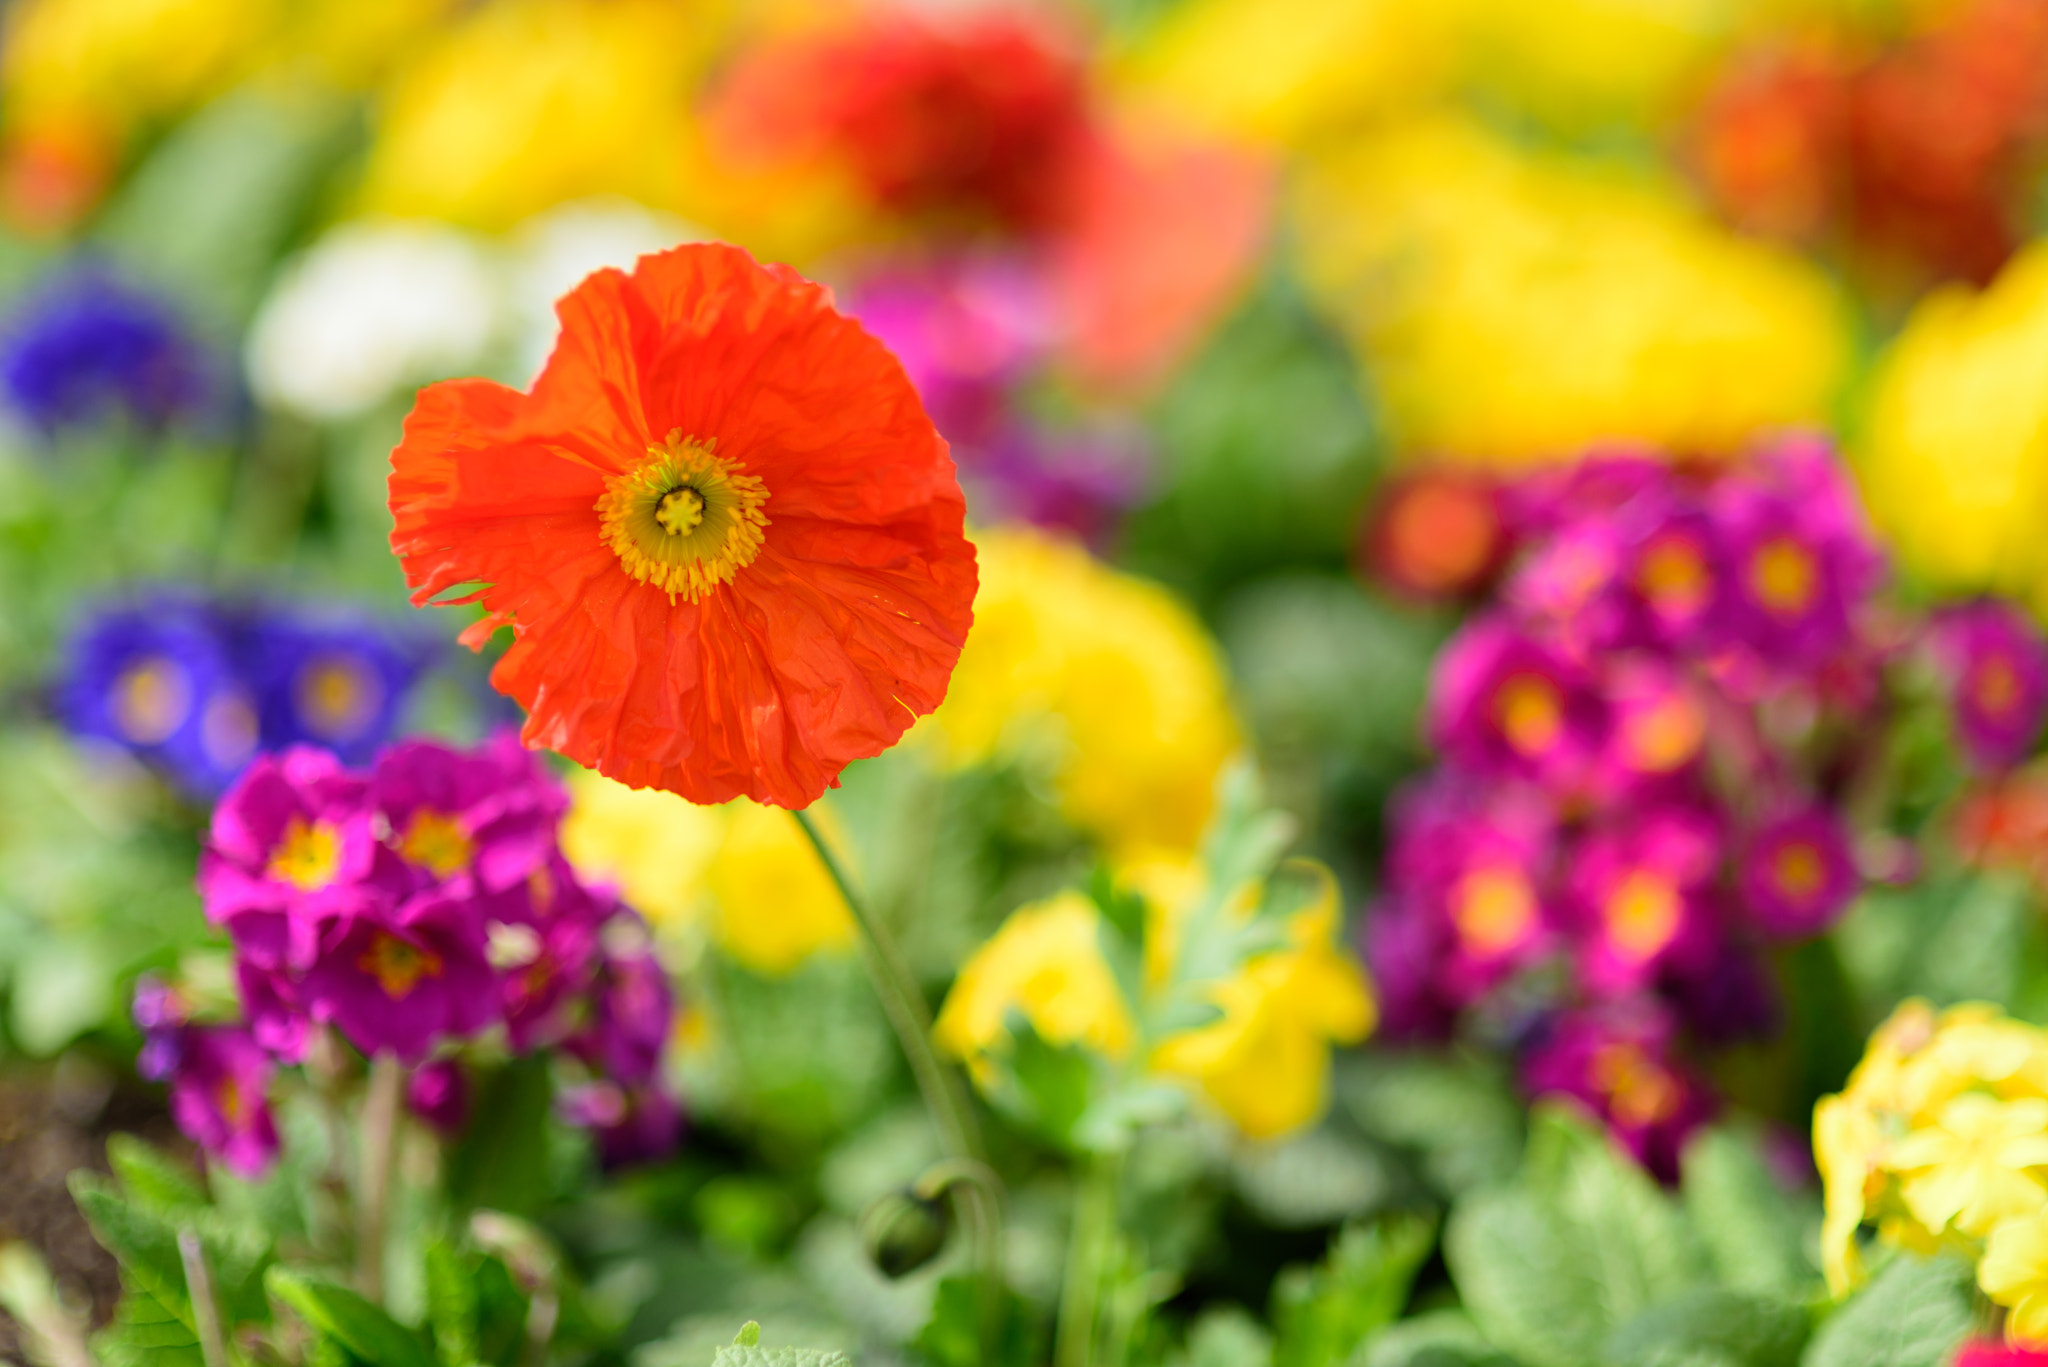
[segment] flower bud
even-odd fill
[[[945,1196],[922,1196],[907,1187],[886,1194],[871,1205],[861,1219],[861,1236],[870,1261],[888,1278],[898,1279],[926,1265],[943,1250],[951,1230],[951,1212]]]

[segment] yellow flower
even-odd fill
[[[1814,1116],[1814,1150],[1824,1187],[1824,1216],[1821,1237],[1823,1271],[1831,1293],[1839,1298],[1861,1280],[1863,1271],[1856,1235],[1865,1219],[1873,1185],[1883,1186],[1877,1163],[1883,1136],[1871,1111],[1845,1096],[1832,1094],[1817,1103]]]
[[[9,123],[16,126],[69,125],[82,121],[117,137],[142,121],[171,117],[219,90],[236,75],[276,23],[284,0],[20,0],[7,11],[0,81]]]
[[[689,147],[688,103],[724,25],[724,0],[493,0],[419,49],[394,78],[364,173],[360,209],[400,217],[434,217],[496,230],[566,200],[611,193],[664,209],[681,206],[683,167]]]
[[[1870,512],[1909,569],[1937,588],[1953,591],[1992,590],[2031,597],[2038,607],[2048,607],[2048,542],[2038,532],[2048,508],[2048,326],[2048,243],[2037,243],[2012,261],[1994,283],[1980,294],[1958,285],[1941,289],[1924,299],[1876,370],[1863,416],[1857,463]]]
[[[1049,763],[1065,815],[1115,853],[1132,853],[1155,847],[1182,852],[1193,850],[1213,808],[1215,783],[1224,765],[1242,744],[1218,651],[1194,615],[1164,589],[1104,567],[1077,546],[1027,529],[1000,529],[976,536],[981,580],[975,606],[976,620],[943,706],[920,728],[938,739],[951,762],[962,765],[1029,755]]]
[[[1247,1138],[1271,1140],[1318,1119],[1327,1101],[1330,1045],[1364,1040],[1376,1024],[1377,1011],[1362,969],[1339,945],[1340,922],[1336,880],[1324,866],[1300,861],[1282,868],[1306,872],[1315,884],[1309,904],[1291,915],[1287,947],[1257,956],[1207,994],[1223,1015],[1207,1026],[1166,1039],[1150,1060],[1159,1071],[1189,1079]],[[1190,903],[1182,902],[1163,911],[1168,922],[1183,919]],[[1162,939],[1157,930],[1147,940]]]
[[[1731,452],[1767,430],[1824,419],[1848,362],[1845,313],[1824,274],[1789,252],[1738,238],[1702,217],[1668,187],[1589,164],[1523,153],[1467,122],[1437,116],[1312,159],[1298,193],[1299,241],[1305,282],[1357,349],[1396,443],[1403,449],[1507,466],[1563,457],[1599,442],[1638,442],[1701,455]]]
[[[1965,1093],[1944,1104],[1933,1126],[1910,1133],[1891,1152],[1891,1167],[1906,1175],[1900,1191],[1907,1209],[1922,1226],[1937,1233],[1952,1227],[1966,1235],[1983,1235],[2002,1220],[2038,1210],[2048,1199],[2048,1187],[2026,1170],[2048,1164],[2048,1101],[2033,1097],[2006,1103],[1982,1093]]]
[[[774,976],[787,973],[816,953],[850,944],[856,931],[850,914],[824,866],[789,813],[740,799],[721,807],[696,807],[666,792],[630,789],[590,771],[578,771],[571,778],[572,807],[561,832],[565,855],[586,875],[618,883],[627,901],[667,934],[703,929],[724,952],[753,971]],[[841,844],[829,806],[811,809],[829,840]]]
[[[1978,1273],[1979,1286],[1993,1302],[2007,1308],[2006,1334],[2012,1343],[2048,1348],[2048,1210],[2037,1210],[2005,1222],[1991,1232]]]
[[[1131,1047],[1135,1027],[1100,947],[1100,913],[1086,895],[1070,891],[1019,909],[963,966],[939,1013],[934,1034],[941,1048],[970,1064],[980,1081],[988,1078],[988,1056],[1009,1040],[1006,1018],[1013,1009],[1021,1012],[1041,1038],[1055,1045],[1082,1044],[1111,1059],[1123,1058]]]

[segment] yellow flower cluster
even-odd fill
[[[625,899],[665,935],[701,931],[735,960],[760,974],[779,975],[791,971],[816,952],[850,945],[856,931],[851,915],[824,866],[789,813],[740,799],[721,807],[697,807],[661,790],[633,790],[590,771],[579,771],[569,779],[573,805],[561,831],[564,853],[582,874],[619,885]],[[831,840],[835,833],[829,809],[820,804],[810,809]]]
[[[1186,0],[1123,65],[1122,79],[1147,96],[1235,136],[1296,145],[1463,89],[1562,127],[1607,120],[1654,123],[1670,115],[1764,0],[1673,0],[1650,6],[1634,0],[1557,0],[1538,6],[1519,0]]]
[[[1363,971],[1343,947],[1335,879],[1321,865],[1297,864],[1317,879],[1318,893],[1288,919],[1285,946],[1249,958],[1228,975],[1204,986],[1207,999],[1221,1012],[1212,1022],[1146,1043],[1146,1071],[1192,1086],[1240,1133],[1251,1139],[1277,1138],[1314,1121],[1327,1103],[1330,1044],[1360,1042],[1376,1025],[1377,1011]],[[1143,1004],[1126,1002],[1103,954],[1101,914],[1087,896],[1069,891],[1016,911],[964,966],[937,1019],[939,1046],[968,1062],[976,1080],[986,1084],[1007,1039],[1006,1017],[1014,1009],[1049,1043],[1084,1046],[1117,1063],[1127,1062],[1141,1038],[1134,1014]],[[1131,872],[1130,881],[1146,891],[1147,913],[1146,992],[1160,993],[1174,979],[1179,929],[1204,889],[1193,864],[1154,864]],[[1247,887],[1231,900],[1238,914],[1249,916],[1255,890]]]
[[[919,727],[951,763],[962,766],[1021,757],[1047,763],[1067,817],[1121,857],[1153,850],[1192,852],[1211,814],[1217,775],[1243,744],[1218,650],[1196,617],[1164,589],[1105,567],[1076,545],[1025,528],[1005,528],[976,534],[981,579],[973,627],[943,706]]]
[[[1953,591],[1991,590],[2025,597],[2048,607],[2048,542],[2039,533],[2048,511],[2048,314],[2048,242],[2022,252],[1983,293],[1952,285],[1925,298],[1878,368],[1863,419],[1856,463],[1871,514],[1909,568],[1937,588]]]
[[[1872,1223],[1883,1240],[1923,1252],[1950,1247],[1976,1259],[1979,1285],[1991,1300],[2008,1309],[2007,1334],[2017,1342],[2048,1346],[2048,1031],[2006,1018],[1995,1007],[1965,1004],[1942,1012],[1918,1000],[1906,1002],[1875,1034],[1844,1092],[1823,1099],[1815,1111],[1814,1146],[1825,1186],[1823,1261],[1830,1288],[1840,1296],[1862,1277],[1858,1229]]]
[[[1467,121],[1445,116],[1415,122],[1314,157],[1305,169],[1297,201],[1302,269],[1314,297],[1354,343],[1396,443],[1406,451],[1505,465],[1565,457],[1599,442],[1635,442],[1700,455],[1732,452],[1768,429],[1819,423],[1827,416],[1849,361],[1846,316],[1838,294],[1818,269],[1790,253],[1733,236],[1701,216],[1668,187],[1591,163],[1523,152]]]

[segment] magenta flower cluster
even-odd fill
[[[2011,763],[2031,748],[2048,694],[2048,658],[2037,631],[2009,607],[1985,603],[1939,615],[1920,630],[1880,600],[1886,570],[1843,468],[1825,443],[1793,438],[1729,466],[1696,471],[1633,455],[1602,456],[1532,477],[1502,492],[1512,547],[1493,593],[1443,650],[1432,685],[1426,727],[1444,762],[1392,804],[1384,895],[1367,919],[1367,944],[1392,1031],[1415,1038],[1471,1032],[1518,1048],[1530,1091],[1578,1096],[1651,1168],[1670,1175],[1685,1133],[1713,1111],[1712,1095],[1682,1060],[1684,1043],[1712,1045],[1770,1032],[1776,1016],[1769,952],[1826,931],[1856,897],[1864,877],[1847,811],[1892,706],[1894,666],[1931,656],[1951,686],[1960,747],[1981,765]]]
[[[643,921],[608,889],[582,882],[558,849],[566,794],[508,732],[469,752],[418,739],[387,747],[367,772],[350,769],[329,752],[299,746],[255,761],[217,805],[198,873],[206,913],[232,939],[241,1021],[233,1026],[194,1023],[169,989],[145,983],[135,1011],[146,1038],[144,1071],[171,1080],[174,1115],[192,1138],[238,1171],[259,1170],[277,1150],[276,1130],[266,1098],[276,1069],[303,1061],[315,1030],[330,1028],[365,1055],[388,1055],[412,1070],[408,1092],[417,1113],[443,1127],[459,1123],[465,1084],[455,1053],[462,1042],[496,1031],[514,1054],[554,1049],[588,1076],[565,1101],[565,1111],[597,1128],[606,1157],[624,1161],[672,1145],[681,1121],[657,1074],[674,1013],[670,991]]]

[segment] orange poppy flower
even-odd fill
[[[504,624],[515,634],[491,681],[530,712],[522,736],[631,786],[664,788],[700,804],[741,796],[794,809],[816,800],[849,761],[881,752],[942,699],[971,619],[977,573],[952,460],[899,364],[879,342],[832,308],[829,291],[727,245],[693,244],[643,258],[632,273],[598,271],[560,302],[561,340],[529,395],[483,380],[448,381],[422,390],[392,460],[393,543],[418,605],[465,584],[472,589],[443,603],[481,602],[487,615],[462,634],[474,649]]]

